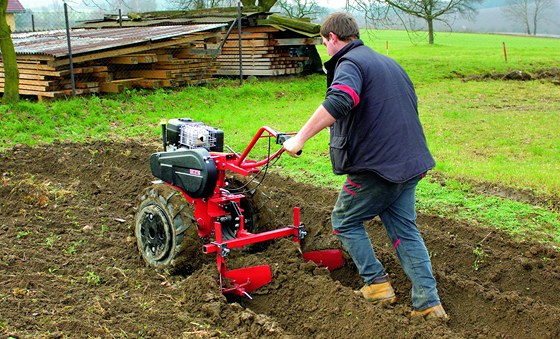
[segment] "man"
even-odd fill
[[[320,32],[331,59],[325,63],[327,74],[327,90],[325,99],[295,136],[287,140],[283,145],[288,154],[297,157],[305,142],[326,127],[330,127],[330,154],[334,173],[348,175],[332,212],[332,224],[334,232],[350,254],[365,284],[357,293],[369,301],[394,304],[396,300],[395,294],[384,268],[377,258],[363,222],[379,215],[395,249],[403,270],[412,282],[412,300],[414,309],[410,316],[429,318],[448,318],[439,298],[428,252],[416,224],[415,191],[417,184],[429,169],[433,168],[435,163],[428,149],[423,130],[418,117],[417,99],[413,85],[407,74],[395,61],[372,50],[359,39],[359,28],[355,19],[346,13],[334,13],[325,20]]]

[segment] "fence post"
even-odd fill
[[[242,11],[242,4],[240,0],[238,3],[238,19],[237,17],[238,25],[238,35],[239,55],[239,61],[240,81],[240,85],[244,84],[243,83],[243,67],[242,60],[243,62],[242,51],[242,37],[241,39],[242,31],[242,25],[241,21]]]
[[[122,12],[120,8],[118,12],[119,14],[119,20],[118,18],[120,28],[122,28]]]
[[[35,25],[34,18],[34,14],[31,14],[32,31],[33,32],[35,32]]]
[[[65,1],[64,5],[64,9],[66,28],[67,43],[68,49],[69,61],[70,71],[71,81],[72,91],[72,95],[74,98],[76,94],[75,79],[74,75],[73,62],[71,49],[70,32],[70,28],[68,14],[67,4]]]

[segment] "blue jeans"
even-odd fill
[[[406,182],[398,184],[390,182],[372,172],[348,175],[339,195],[332,213],[332,224],[334,232],[349,253],[357,267],[359,273],[366,284],[371,284],[375,280],[383,277],[386,273],[382,263],[377,259],[363,222],[379,215],[396,252],[397,256],[404,271],[412,283],[412,289],[411,293],[413,306],[416,310],[422,310],[440,304],[428,251],[416,224],[415,197],[416,186],[423,176],[418,176]]]

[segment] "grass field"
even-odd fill
[[[560,198],[560,87],[551,81],[537,80],[524,82],[499,80],[463,81],[463,77],[520,70],[531,73],[560,66],[560,39],[457,33],[439,33],[433,46],[426,44],[423,39],[398,31],[362,32],[364,42],[381,53],[387,53],[405,68],[415,83],[419,98],[421,119],[432,151],[437,162],[435,173],[445,178],[445,186],[438,180],[424,180],[418,189],[420,211],[496,226],[525,237],[534,237],[556,244],[560,244],[560,214],[557,203]],[[171,90],[129,91],[116,95],[83,97],[46,103],[40,103],[24,100],[14,106],[0,106],[0,148],[5,149],[19,143],[29,144],[48,143],[56,139],[80,142],[95,139],[123,140],[131,138],[159,142],[160,121],[177,117],[190,117],[225,130],[227,144],[238,150],[242,149],[261,125],[268,125],[282,131],[297,131],[323,99],[325,86],[322,74],[308,77],[247,81],[241,87],[234,81],[217,79],[212,85]],[[342,179],[332,174],[328,153],[328,134],[324,132],[308,142],[300,159],[285,157],[274,167],[277,172],[319,185],[336,187]],[[541,203],[535,204],[506,197],[482,195],[478,184],[491,185],[522,191],[530,191]],[[321,56],[327,60],[324,47],[318,46]],[[508,62],[504,60],[503,43],[507,48]]]

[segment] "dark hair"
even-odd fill
[[[328,38],[330,32],[336,34],[340,40],[347,41],[359,38],[359,27],[354,17],[349,14],[341,12],[337,12],[332,14],[327,17],[321,26],[320,33],[322,37]]]

